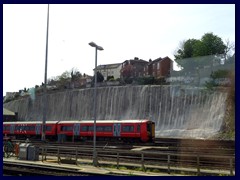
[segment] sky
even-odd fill
[[[61,75],[64,72],[75,68],[82,73],[93,75],[93,70],[95,66],[95,49],[87,44],[92,41],[105,49],[102,51],[98,51],[97,65],[119,63],[137,57],[144,60],[154,59],[167,56],[174,60],[174,53],[182,41],[192,38],[199,39],[206,33],[212,32],[224,41],[229,40],[235,44],[235,4],[122,4],[118,5],[110,4],[100,4],[96,5],[92,4],[65,4],[59,5],[55,4],[51,4],[49,14],[48,60],[48,64],[47,79]],[[44,82],[45,68],[46,44],[47,20],[47,4],[3,4],[3,96],[8,92],[17,92],[21,89],[34,87]]]

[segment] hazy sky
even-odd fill
[[[93,41],[104,48],[104,51],[98,51],[98,65],[103,64],[120,63],[128,59],[138,57],[145,60],[154,59],[167,56],[173,59],[173,55],[180,42],[191,38],[200,39],[205,33],[212,32],[222,38],[225,42],[228,38],[231,42],[235,42],[235,5],[228,4],[184,5],[163,4],[143,5],[132,4],[122,5],[81,5],[58,5],[52,4],[50,8],[49,31],[48,68],[48,78],[60,75],[65,71],[75,67],[82,73],[93,75],[93,69],[95,65],[95,49],[89,46],[88,43]],[[3,4],[3,96],[7,92],[13,92],[25,88],[31,88],[44,82],[44,75],[46,40],[47,12],[47,5]]]

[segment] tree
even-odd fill
[[[228,47],[225,45],[221,38],[217,36],[212,33],[205,33],[200,40],[193,39],[189,39],[189,40],[183,42],[181,46],[179,47],[174,56],[175,57],[175,61],[186,70],[196,70],[197,67],[200,68],[204,66],[209,64],[212,65],[214,60],[216,60],[216,58],[209,58],[210,56],[209,55],[218,55],[226,53]],[[197,59],[194,57],[202,57],[204,56],[208,56],[208,58],[203,58]],[[191,59],[186,59],[186,58],[190,58]],[[211,56],[212,57],[214,57],[215,56]]]
[[[175,59],[180,59],[189,58],[194,56],[194,50],[196,45],[197,47],[197,43],[201,42],[200,41],[195,39],[190,39],[186,41],[184,41],[182,42],[178,50],[177,49],[177,53],[174,55]]]
[[[227,62],[228,64],[228,60],[231,60],[233,56],[234,53],[235,55],[235,44],[228,39],[226,40],[225,41],[226,48],[224,54],[224,58],[225,64]],[[233,54],[231,54],[232,51]]]
[[[212,33],[206,33],[206,34],[202,36],[201,40],[197,47],[196,47],[194,55],[195,57],[198,56],[216,55],[224,54],[227,47],[226,46],[220,37],[217,36]]]
[[[73,81],[77,80],[77,79],[82,77],[82,75],[78,70],[77,68],[72,68],[71,71],[71,81]]]
[[[104,78],[104,76],[99,72],[97,72],[97,82],[103,82]],[[92,84],[94,84],[95,80],[95,75],[94,75],[92,80]]]
[[[70,79],[71,75],[70,72],[66,71],[62,73],[63,74],[58,77],[59,81],[65,81],[69,79]]]

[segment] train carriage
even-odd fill
[[[4,122],[3,125],[3,134],[9,136],[14,136],[17,138],[22,138],[24,139],[28,137],[34,138],[38,138],[41,137],[42,133],[42,122],[40,121],[23,121],[19,122]],[[46,124],[46,136],[51,137],[56,136],[57,124],[58,121],[47,121]]]
[[[120,139],[126,141],[140,141],[145,142],[154,140],[155,136],[154,129],[154,123],[148,120],[97,120],[96,125],[96,137],[101,140],[116,139]],[[58,123],[58,127],[57,134],[64,134],[69,139],[74,136],[76,137],[74,138],[85,139],[89,139],[93,137],[94,129],[94,121],[89,121],[84,120],[80,121],[61,121]]]
[[[121,140],[131,142],[135,141],[148,142],[153,141],[155,137],[155,125],[153,121],[147,120],[96,120],[96,134],[97,140]],[[92,139],[94,135],[94,120],[77,120],[75,121],[46,121],[46,139],[60,139],[59,137],[69,140],[75,139],[80,140]],[[42,121],[24,121],[20,122],[3,122],[3,135],[12,136],[19,138],[25,138],[25,139],[29,137],[34,138],[41,139],[42,131]]]

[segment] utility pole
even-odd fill
[[[46,124],[47,114],[47,69],[48,53],[48,39],[49,23],[49,3],[48,5],[47,20],[47,24],[46,41],[46,48],[45,65],[45,69],[44,86],[44,91],[43,108],[43,113],[42,130],[42,141],[45,141]]]

